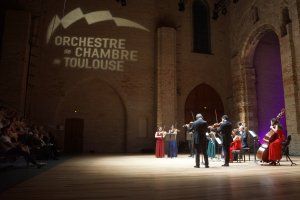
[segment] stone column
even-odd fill
[[[233,101],[234,107],[232,112],[233,116],[232,117],[232,121],[235,122],[241,121],[246,122],[246,117],[245,98],[245,82],[243,74],[241,62],[238,56],[235,56],[235,57],[231,59],[232,85],[233,83],[232,89],[233,87]]]
[[[244,78],[245,82],[245,105],[246,117],[245,121],[248,127],[250,128],[257,133],[258,127],[257,103],[256,85],[255,68],[253,67],[248,67],[243,69]]]
[[[286,114],[287,131],[292,137],[291,145],[290,148],[291,154],[300,154],[300,90],[300,0],[292,0],[288,2],[289,16],[292,22],[286,25],[287,33],[288,34],[281,38],[280,39],[282,69],[285,96]]]
[[[176,118],[177,114],[176,110],[177,104],[176,90],[177,86],[176,81],[176,31],[174,28],[166,27],[162,27],[157,29],[157,76],[156,74],[157,82],[157,126],[161,126],[169,129],[172,124],[176,125]]]
[[[281,54],[282,70],[283,81],[284,85],[285,105],[286,113],[287,133],[292,136],[291,146],[290,148],[291,154],[299,154],[300,137],[299,136],[299,122],[299,93],[298,95],[299,89],[299,83],[297,80],[297,70],[295,60],[295,44],[293,41],[293,33],[291,30],[291,24],[288,25],[288,34],[280,39]]]

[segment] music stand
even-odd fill
[[[253,131],[251,130],[247,131],[249,132],[253,139],[253,145],[254,151],[253,149],[254,158],[254,162],[256,162],[256,144],[258,140],[257,134]]]
[[[283,142],[282,143],[282,149],[283,153],[286,157],[286,160],[289,160],[291,162],[291,166],[296,165],[298,165],[292,161],[290,157],[289,151],[289,147],[291,139],[291,135],[288,135],[287,139]]]

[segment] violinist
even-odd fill
[[[165,148],[164,145],[164,138],[166,134],[166,132],[162,130],[164,129],[161,127],[160,126],[155,134],[156,142],[156,147],[155,156],[158,158],[163,158],[165,154],[164,149]]]
[[[232,162],[233,160],[237,160],[237,157],[234,157],[232,153],[232,151],[236,150],[240,150],[242,149],[241,140],[241,135],[240,137],[238,129],[234,129],[232,132],[233,141],[231,142],[230,149],[230,161]],[[237,156],[236,154],[235,156]]]
[[[194,146],[193,135],[193,131],[191,131],[189,130],[191,125],[192,125],[193,122],[188,123],[190,124],[186,124],[182,127],[186,129],[186,141],[188,142],[188,146],[190,154],[189,157],[194,157]]]
[[[212,130],[212,129],[209,128],[209,132],[206,134],[207,136],[208,141],[207,152],[208,157],[212,159],[215,158],[216,152],[215,136],[215,134]]]
[[[177,142],[176,137],[177,139],[177,133],[180,131],[173,126],[175,125],[172,125],[171,128],[168,133],[169,137],[168,146],[168,157],[172,158],[177,157],[178,150],[177,147]]]
[[[222,137],[223,145],[223,150],[225,159],[225,163],[222,166],[226,167],[229,166],[230,154],[230,145],[232,141],[231,133],[232,131],[232,125],[227,115],[223,115],[222,118],[222,122],[221,120],[220,126],[217,130],[217,132],[221,133]]]
[[[194,146],[195,152],[195,157],[196,165],[193,167],[198,168],[200,167],[200,152],[201,150],[204,156],[205,166],[205,168],[209,168],[208,158],[207,153],[207,144],[206,133],[208,128],[207,123],[203,118],[203,117],[199,112],[196,116],[196,121],[193,122],[190,128],[190,131],[193,131]]]
[[[282,142],[286,140],[285,139],[284,133],[280,124],[279,121],[274,118],[271,120],[271,124],[270,129],[274,131],[275,134],[272,137],[269,141],[269,152],[268,159],[270,163],[268,164],[272,165],[275,165],[281,160],[282,156]]]

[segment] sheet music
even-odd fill
[[[221,145],[222,145],[222,141],[217,137],[215,138],[218,144]]]
[[[257,134],[253,131],[249,130],[250,135],[255,138],[257,137]]]

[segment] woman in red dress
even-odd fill
[[[269,142],[269,152],[268,159],[270,163],[270,165],[275,165],[281,160],[282,156],[282,142],[285,141],[285,136],[281,126],[277,120],[276,119],[272,119],[270,129],[274,131],[274,135],[272,137]]]
[[[156,147],[155,156],[158,158],[163,158],[165,154],[164,151],[164,143],[165,131],[162,130],[162,127],[159,127],[158,131],[155,133],[156,143]]]
[[[232,162],[234,158],[233,157],[232,151],[235,150],[241,150],[242,148],[241,141],[241,137],[238,133],[238,130],[236,129],[232,131],[233,141],[231,142],[230,149],[230,161]]]

